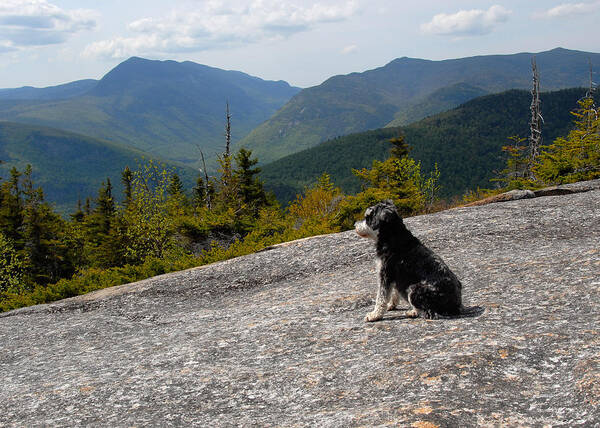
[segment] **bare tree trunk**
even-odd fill
[[[225,155],[228,156],[230,155],[231,132],[231,117],[229,109],[229,104],[227,100],[226,109],[226,135],[225,133],[226,139],[226,148]]]
[[[535,59],[535,56],[532,60],[533,85],[531,91],[532,97],[531,108],[530,106],[531,113],[529,145],[529,159],[527,167],[527,174],[531,180],[535,179],[533,168],[539,154],[540,147],[542,144],[542,128],[543,118],[541,114],[539,86],[539,76]]]

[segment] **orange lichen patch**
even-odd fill
[[[584,375],[582,379],[578,381],[576,385],[579,392],[585,396],[585,401],[589,404],[593,406],[597,406],[600,402],[600,373],[589,373]]]
[[[508,350],[504,349],[500,349],[498,352],[501,358],[503,359],[507,358],[509,354]]]
[[[421,414],[425,415],[430,414],[433,410],[432,408],[428,406],[423,406],[425,407],[420,407],[416,409],[413,410],[413,413],[417,414]]]
[[[440,376],[429,376],[429,374],[427,373],[425,373],[420,376],[422,382],[427,383],[432,383],[439,382],[440,380]]]
[[[417,421],[410,425],[414,428],[439,428],[439,425],[426,421]]]

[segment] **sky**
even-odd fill
[[[320,84],[329,77],[381,67],[396,58],[405,56],[435,60],[481,55],[544,51],[558,47],[599,53],[598,24],[600,20],[600,0],[569,2],[549,0],[421,0],[417,2],[400,0],[62,0],[0,0],[0,88],[27,86],[44,87],[87,78],[99,79],[119,63],[132,56],[156,59],[187,60],[220,68],[241,71],[267,80],[284,80],[295,86],[306,87]]]

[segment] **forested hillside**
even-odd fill
[[[515,135],[527,137],[529,128],[531,94],[524,90],[511,90],[500,94],[488,95],[472,100],[452,110],[439,114],[404,127],[383,128],[336,138],[263,166],[262,175],[268,189],[273,190],[280,201],[284,203],[290,201],[306,186],[312,183],[324,172],[329,173],[333,182],[346,192],[354,193],[360,190],[360,180],[352,174],[352,170],[370,166],[374,158],[381,160],[388,156],[390,148],[389,139],[402,134],[412,149],[409,155],[422,163],[423,170],[427,172],[437,163],[441,174],[442,195],[447,197],[461,194],[478,186],[489,187],[494,173],[504,167],[506,159],[500,148],[509,143],[508,137]],[[572,116],[570,112],[585,93],[585,89],[575,88],[551,92],[542,93],[543,134],[547,145],[557,136],[567,134],[572,125]]]
[[[236,71],[227,71],[191,62],[153,61],[134,57],[120,64],[98,81],[86,81],[42,89],[24,88],[0,91],[0,120],[59,128],[137,148],[153,155],[193,165],[199,161],[199,148],[205,151],[208,160],[214,163],[215,154],[222,152],[226,103],[229,102],[233,118],[232,138],[235,142],[269,117],[299,90],[282,81],[267,81]]]
[[[22,171],[30,163],[34,181],[44,189],[46,200],[54,204],[59,212],[64,214],[75,211],[79,197],[84,201],[88,197],[95,197],[101,184],[109,178],[113,180],[115,195],[118,200],[122,200],[122,186],[119,178],[123,169],[127,166],[133,168],[149,155],[139,151],[110,142],[56,129],[8,122],[0,122],[0,178],[8,179],[10,168],[15,167]],[[197,172],[190,168],[179,165],[169,164],[182,178],[189,189],[194,181]]]
[[[445,110],[484,93],[496,93],[516,88],[527,89],[531,87],[531,60],[535,56],[540,73],[542,90],[546,91],[588,85],[590,60],[595,70],[600,68],[600,54],[568,50],[559,48],[547,52],[484,56],[438,61],[409,58],[399,58],[382,67],[364,72],[332,77],[320,85],[302,90],[272,117],[251,132],[240,144],[250,149],[265,163],[316,145],[328,139],[356,132],[383,127],[392,122],[399,125]],[[437,90],[443,90],[435,97],[430,97]]]

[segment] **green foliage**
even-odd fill
[[[173,238],[175,231],[175,217],[181,210],[180,200],[181,193],[177,192],[169,197],[170,191],[174,190],[172,175],[161,165],[150,160],[132,173],[131,188],[131,201],[123,213],[122,218],[124,231],[125,257],[129,263],[136,264],[143,262],[147,257],[161,258],[175,249],[175,243]]]
[[[600,177],[600,114],[591,96],[587,96],[578,102],[578,108],[572,112],[574,119],[574,127],[566,137],[558,137],[550,146],[544,146],[535,170],[540,179],[548,183],[567,183],[592,179]]]
[[[288,207],[288,211],[294,221],[294,228],[299,229],[310,230],[312,234],[319,234],[331,232],[335,230],[330,225],[336,214],[339,206],[343,199],[340,189],[333,185],[328,174],[324,172],[318,180],[316,184],[306,189],[304,195],[298,195],[295,201]]]
[[[528,147],[521,144],[528,139],[515,136],[508,137],[513,143],[502,147],[502,151],[506,153],[506,167],[498,173],[498,177],[491,180],[500,183],[502,189],[506,190],[523,189],[535,187],[534,183],[529,178],[527,172],[529,161]]]
[[[23,261],[10,241],[0,231],[0,299],[5,292],[16,293],[23,291],[24,287],[24,277],[25,267]]]
[[[399,213],[403,216],[409,216],[421,212],[430,211],[437,200],[440,187],[439,182],[440,174],[437,165],[428,177],[423,175],[421,171],[421,164],[408,156],[409,148],[404,137],[396,137],[389,140],[393,147],[390,151],[391,156],[384,161],[373,160],[372,169],[353,170],[353,173],[365,183],[365,189],[355,196],[347,197],[340,207],[340,211],[336,217],[336,224],[343,229],[352,227],[354,221],[360,217],[366,208],[380,201],[388,199],[393,200]]]
[[[238,185],[238,195],[244,206],[245,211],[251,215],[256,217],[260,209],[267,205],[267,196],[264,190],[262,181],[257,177],[261,170],[260,168],[254,167],[258,162],[257,158],[252,158],[252,151],[241,148],[235,157],[237,167],[234,172],[234,178]]]

